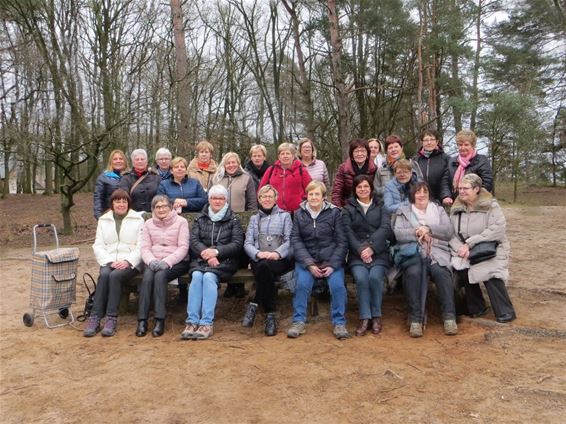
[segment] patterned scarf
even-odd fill
[[[457,159],[459,164],[459,165],[455,173],[453,181],[453,186],[455,192],[458,189],[458,185],[460,181],[465,174],[465,169],[469,166],[472,159],[477,155],[477,151],[474,149],[466,156],[458,155]]]
[[[394,159],[388,155],[386,157],[386,161],[389,168],[393,169],[395,163],[399,160],[404,159],[406,158],[404,152],[402,152],[398,159]]]

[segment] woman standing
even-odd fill
[[[170,151],[166,148],[163,147],[158,149],[155,156],[156,166],[156,171],[163,181],[167,179],[171,176],[171,165],[172,155]]]
[[[299,142],[299,152],[298,156],[302,163],[308,171],[312,179],[323,182],[327,186],[329,186],[329,178],[326,164],[321,160],[316,158],[316,148],[313,142],[307,138],[302,138]]]
[[[355,335],[362,336],[366,333],[371,321],[371,332],[378,335],[382,329],[381,310],[383,291],[383,282],[391,263],[389,252],[389,244],[393,243],[394,239],[390,224],[390,217],[374,197],[373,179],[367,175],[359,175],[354,178],[353,187],[354,194],[343,210],[342,214],[349,245],[348,263],[355,281],[359,308],[359,324]]]
[[[311,181],[311,176],[299,160],[295,159],[296,149],[294,145],[290,143],[282,143],[278,148],[278,159],[265,173],[260,183],[260,188],[268,184],[274,187],[278,193],[277,205],[283,210],[292,213],[298,208],[305,195],[305,189]]]
[[[239,268],[238,258],[243,246],[244,239],[243,230],[239,219],[228,207],[228,192],[222,185],[213,185],[208,192],[208,199],[209,205],[204,207],[201,213],[192,226],[190,245],[191,259],[190,271],[191,281],[189,288],[186,326],[181,335],[182,339],[206,339],[213,335],[213,326],[215,309],[218,293],[218,287],[221,281],[229,281]]]
[[[312,181],[306,188],[307,200],[301,203],[300,208],[295,212],[294,224],[291,236],[291,243],[296,261],[295,266],[296,287],[293,302],[293,322],[287,333],[288,338],[296,338],[305,333],[306,312],[308,299],[315,279],[327,279],[331,296],[331,318],[333,326],[333,334],[338,339],[345,339],[350,336],[346,327],[345,311],[347,299],[347,295],[344,280],[344,264],[348,243],[340,212],[338,208],[324,200],[327,191],[324,184],[318,181]]]
[[[256,192],[259,188],[259,184],[263,176],[269,167],[269,163],[267,161],[267,152],[265,147],[260,144],[255,144],[250,149],[249,156],[250,156],[246,163],[244,168],[252,178],[254,181]]]
[[[363,139],[353,139],[349,145],[349,158],[339,166],[334,183],[332,194],[332,203],[340,208],[344,207],[352,195],[352,191],[353,179],[358,175],[368,175],[373,178],[376,172],[376,166],[374,162],[370,160],[370,149],[367,140]]]
[[[265,336],[273,336],[277,334],[277,324],[275,315],[277,299],[277,288],[275,284],[279,277],[293,269],[293,263],[290,257],[290,236],[292,228],[292,220],[288,212],[283,211],[276,206],[277,192],[271,185],[265,185],[258,192],[259,212],[251,217],[246,233],[244,248],[251,261],[251,267],[253,272],[256,289],[254,300],[248,304],[242,323],[242,327],[252,327],[254,323],[258,306],[262,307],[266,315],[265,322]]]
[[[368,144],[370,148],[370,159],[374,161],[375,164],[378,171],[382,168],[385,160],[384,154],[383,156],[382,152],[383,148],[381,142],[378,138],[372,138],[368,140]]]
[[[498,203],[488,191],[484,188],[482,180],[478,175],[470,173],[463,176],[459,182],[458,189],[459,195],[451,209],[450,216],[456,234],[449,243],[452,250],[452,264],[457,273],[457,278],[465,284],[466,300],[469,315],[474,318],[484,315],[487,310],[479,283],[484,282],[497,322],[504,323],[512,321],[517,317],[506,288],[509,277],[508,265],[510,252],[510,244],[506,236],[506,219]],[[495,256],[490,259],[475,263],[469,259],[474,247],[480,243],[489,241],[496,242]]]
[[[476,146],[477,142],[477,138],[474,132],[470,130],[462,130],[456,134],[456,141],[458,148],[458,155],[449,159],[448,164],[448,170],[442,183],[441,194],[443,204],[447,205],[451,205],[458,194],[459,181],[467,174],[474,173],[480,177],[484,188],[489,192],[493,192],[493,175],[489,159],[485,156],[477,153]]]
[[[141,252],[143,260],[146,265],[139,293],[138,314],[138,324],[135,335],[139,337],[145,336],[148,330],[148,321],[150,304],[153,299],[155,324],[152,333],[155,338],[161,336],[165,330],[166,305],[168,282],[173,280],[188,272],[189,267],[188,256],[189,242],[189,230],[187,220],[179,215],[173,210],[170,200],[164,195],[156,195],[152,201],[152,218],[145,222],[142,235]]]
[[[423,327],[426,297],[429,277],[434,281],[441,308],[445,335],[456,335],[458,330],[456,322],[456,315],[454,297],[454,288],[450,266],[450,255],[449,242],[454,232],[450,221],[443,207],[430,200],[430,190],[427,182],[419,182],[410,189],[410,204],[401,205],[394,218],[394,232],[398,243],[396,256],[406,250],[413,250],[415,254],[404,262],[398,261],[403,273],[403,287],[408,306],[411,337],[421,337],[423,333]]]
[[[161,181],[158,191],[158,194],[166,195],[170,200],[175,211],[180,212],[193,212],[200,211],[207,201],[206,193],[203,189],[198,180],[192,178],[187,175],[187,160],[181,157],[176,157],[171,162],[172,170],[172,174],[169,179]]]
[[[436,132],[432,130],[424,130],[420,136],[420,141],[422,146],[413,160],[419,166],[423,176],[423,181],[427,182],[431,190],[430,194],[431,200],[441,204],[441,192],[442,182],[447,178],[449,157],[445,154],[440,145],[438,136]]]
[[[212,159],[214,152],[214,147],[209,141],[203,140],[198,143],[195,148],[196,156],[188,165],[188,176],[198,180],[205,191],[207,191],[212,184],[212,178],[217,169],[217,163]]]
[[[110,198],[113,192],[118,188],[121,177],[128,167],[127,159],[122,150],[114,150],[109,154],[106,170],[98,176],[95,185],[93,200],[94,217],[97,219],[110,207]]]
[[[234,152],[228,152],[223,157],[213,178],[213,184],[219,184],[225,187],[228,191],[229,206],[232,211],[237,213],[247,211],[253,211],[257,210],[256,188],[252,177],[242,169],[240,158],[238,154]]]
[[[132,152],[131,157],[133,165],[132,171],[124,175],[119,184],[119,187],[128,192],[131,198],[131,208],[136,211],[141,212],[151,212],[151,200],[156,193],[162,178],[152,170],[148,168],[148,157],[145,149],[137,149]]]
[[[93,250],[97,261],[100,266],[99,276],[92,310],[87,322],[83,333],[85,337],[93,337],[100,329],[101,319],[106,315],[106,320],[101,334],[107,337],[115,335],[117,327],[118,307],[122,290],[122,283],[129,280],[139,273],[138,267],[141,261],[140,239],[144,221],[135,211],[130,208],[131,202],[130,196],[124,190],[118,189],[112,193],[110,200],[111,209],[99,218]]]

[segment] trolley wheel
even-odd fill
[[[65,319],[68,317],[69,313],[69,309],[67,308],[60,308],[58,314],[60,318]]]
[[[24,325],[28,327],[32,327],[34,322],[34,317],[32,314],[26,313],[23,316],[23,321]]]

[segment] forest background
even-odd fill
[[[228,151],[237,151],[243,159],[253,143],[265,144],[273,161],[277,144],[304,136],[314,139],[332,174],[343,159],[350,139],[358,137],[380,137],[397,132],[405,141],[408,156],[417,151],[417,136],[426,127],[438,130],[447,153],[455,153],[454,134],[462,128],[471,128],[478,133],[480,153],[489,155],[496,180],[513,183],[515,201],[520,184],[566,185],[566,6],[558,0],[377,0],[171,0],[163,3],[150,0],[0,0],[0,156],[3,198],[9,196],[11,176],[15,192],[60,195],[65,234],[73,231],[71,213],[76,192],[90,191],[112,148],[130,152],[141,146],[152,156],[159,147],[166,146],[175,154],[191,158],[196,141],[208,139],[216,145],[216,159]]]

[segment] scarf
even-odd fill
[[[114,170],[112,171],[108,171],[104,172],[104,175],[110,178],[119,180],[121,178],[120,171],[118,170]]]
[[[266,214],[267,215],[271,215],[272,211],[273,213],[274,206],[269,209],[266,209],[260,205],[259,206],[259,210]]]
[[[210,161],[206,163],[201,162],[197,162],[197,164],[198,168],[202,170],[206,170],[208,169],[211,162]]]
[[[227,202],[222,209],[215,213],[213,212],[211,207],[209,205],[208,210],[208,215],[212,222],[217,222],[224,218],[224,216],[225,216],[229,206]]]
[[[453,187],[455,191],[457,191],[459,182],[465,174],[465,169],[469,166],[472,159],[477,155],[477,151],[474,149],[466,156],[458,155],[457,160],[459,165],[454,175],[453,182]]]
[[[354,173],[355,176],[360,175],[367,175],[369,166],[369,159],[367,159],[361,167],[352,159],[351,158],[352,169]]]
[[[404,152],[402,152],[398,159],[394,159],[388,155],[386,157],[386,162],[389,168],[390,167],[392,169],[397,161],[406,158]]]
[[[430,151],[426,150],[423,148],[422,147],[419,151],[419,154],[424,157],[427,158],[429,158],[432,154],[434,151],[435,150]]]
[[[134,172],[137,177],[138,178],[139,178],[147,172],[147,169],[142,171],[140,171],[134,168]]]
[[[436,206],[433,202],[429,202],[425,211],[418,209],[415,205],[411,205],[411,209],[414,215],[418,222],[417,226],[424,225],[430,226],[433,225],[438,225],[440,222],[440,215]],[[431,257],[432,249],[432,245],[438,242],[433,238],[431,238],[430,242],[420,241],[420,243],[423,247],[424,252],[426,252],[426,256]]]
[[[264,161],[260,167],[258,168],[249,160],[245,167],[245,168],[248,172],[253,173],[260,181],[266,171],[269,167],[268,161]]]

